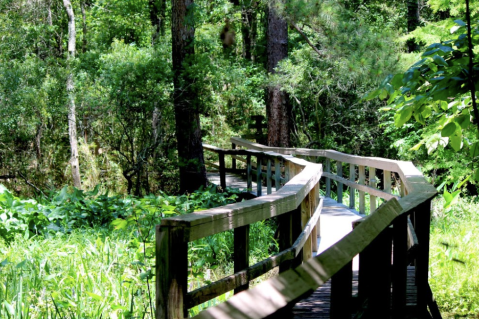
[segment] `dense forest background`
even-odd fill
[[[161,0],[107,1],[72,1],[77,54],[69,56],[69,16],[62,1],[16,1],[2,0],[0,4],[0,119],[0,180],[18,194],[31,194],[74,184],[70,166],[72,160],[71,127],[75,126],[81,188],[91,189],[99,183],[116,193],[147,194],[161,189],[174,194],[179,190],[177,141],[175,133],[174,76],[172,53],[171,2]],[[279,122],[287,125],[287,143],[294,147],[329,148],[353,154],[394,158],[406,155],[404,138],[411,140],[408,134],[418,134],[417,130],[393,129],[389,113],[378,111],[387,99],[360,100],[365,93],[378,87],[387,75],[402,72],[418,58],[421,50],[449,34],[444,25],[465,13],[463,6],[432,1],[343,1],[272,1],[197,1],[189,5],[186,20],[194,30],[194,48],[183,63],[186,85],[193,95],[195,112],[199,112],[202,141],[228,147],[228,136],[247,134],[249,118],[254,115],[265,115],[271,109],[267,91],[275,87],[282,93],[285,117]],[[268,30],[269,12],[276,12],[286,29],[286,51],[273,68],[268,63],[268,32],[278,32]],[[69,114],[73,103],[74,126]],[[67,89],[67,80],[71,78],[72,90]],[[421,31],[410,32],[419,26]],[[425,156],[415,158],[427,161]]]

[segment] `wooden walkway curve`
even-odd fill
[[[225,302],[200,312],[195,318],[213,319],[282,318],[441,318],[428,284],[431,200],[437,193],[412,163],[344,154],[335,151],[268,147],[238,138],[231,138],[233,149],[223,149],[204,144],[204,150],[216,154],[216,159],[210,165],[218,170],[219,176],[209,175],[223,188],[236,184],[259,196],[253,199],[212,209],[164,219],[156,228],[156,318],[181,319],[188,316],[189,309],[234,289],[235,295]],[[188,292],[188,243],[197,239],[234,229],[234,274]],[[249,265],[249,228],[251,223],[277,217],[279,253],[253,265]],[[279,266],[279,275],[249,289],[249,281]],[[342,204],[344,187],[349,187],[349,207]],[[230,173],[242,173],[246,182],[233,177]],[[320,186],[326,196],[319,198]],[[225,156],[230,156],[231,160],[227,166]],[[367,202],[370,214],[365,216]],[[334,191],[337,202],[330,198]]]
[[[346,235],[352,231],[353,222],[359,220],[365,216],[352,209],[329,198],[324,198],[323,206],[319,221],[320,229],[317,241],[318,251],[312,254],[315,255],[319,254],[331,247]],[[287,317],[295,319],[323,319],[330,318],[331,286],[331,280],[330,280],[313,292],[311,296],[295,304],[290,313],[284,315],[285,319]],[[415,281],[415,275],[414,266],[409,266],[407,274],[407,311],[404,318],[418,318],[416,307],[417,305],[417,291]],[[242,190],[247,190],[246,179],[240,175],[232,174],[226,174],[226,178],[228,187],[235,188]],[[358,292],[358,271],[359,261],[357,256],[353,261],[353,277],[352,281],[353,285],[353,296],[357,296]],[[220,184],[220,175],[218,171],[208,171],[208,178],[211,183],[218,185]],[[257,184],[253,184],[254,190]],[[262,193],[266,193],[265,188]]]

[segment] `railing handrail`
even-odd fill
[[[292,164],[304,167],[302,171],[293,177],[278,191],[273,194],[263,196],[246,201],[200,211],[188,214],[171,217],[162,219],[161,226],[170,226],[190,228],[186,239],[190,241],[209,236],[231,229],[239,227],[289,212],[297,208],[305,197],[319,180],[322,173],[321,165],[309,162],[305,160],[286,155],[254,151],[241,150],[242,152],[271,157],[280,157]],[[276,209],[267,213],[260,213],[264,210],[264,206],[274,206]],[[233,220],[240,214],[243,220],[236,222]],[[213,228],[210,232],[207,225],[210,224]],[[226,223],[221,219],[226,219],[232,222]]]
[[[343,283],[351,280],[351,260],[358,253],[363,254],[365,262],[371,259],[363,249],[369,244],[369,251],[381,251],[383,260],[391,259],[391,238],[394,242],[394,265],[376,271],[392,271],[393,298],[392,303],[394,309],[405,309],[406,291],[406,262],[410,246],[415,245],[416,280],[418,284],[418,308],[426,309],[428,290],[428,268],[430,209],[431,199],[438,193],[411,162],[356,156],[329,150],[317,150],[269,147],[232,137],[233,149],[237,145],[247,147],[249,150],[227,150],[204,144],[204,149],[218,153],[220,157],[220,168],[224,179],[225,166],[224,155],[246,155],[248,165],[246,169],[250,185],[251,155],[258,158],[257,176],[259,187],[261,183],[261,158],[272,160],[282,159],[287,162],[286,173],[291,175],[287,184],[275,193],[244,202],[162,220],[162,224],[157,226],[157,318],[183,318],[185,305],[189,307],[212,298],[203,294],[224,292],[244,284],[259,273],[259,268],[270,269],[295,256],[304,243],[302,238],[315,235],[311,233],[312,225],[307,227],[292,246],[292,239],[287,247],[283,245],[281,253],[251,267],[245,266],[238,272],[235,266],[235,274],[216,282],[214,288],[208,286],[186,294],[186,279],[182,274],[186,273],[187,242],[230,229],[240,230],[239,235],[247,238],[246,227],[254,222],[276,216],[281,217],[303,215],[303,210],[309,210],[309,198],[317,196],[322,171],[321,166],[292,156],[325,157],[326,164],[325,172],[327,197],[331,179],[338,181],[338,202],[341,202],[343,184],[358,189],[360,198],[360,211],[364,209],[364,193],[370,193],[371,199],[381,197],[389,200],[376,209],[371,203],[371,214],[362,220],[354,230],[337,243],[315,258],[307,260],[294,270],[288,270],[250,290],[242,292],[220,305],[201,312],[196,318],[261,318],[276,314],[312,292],[331,277],[341,278],[336,280]],[[401,198],[391,194],[390,172],[396,172],[401,180]],[[376,189],[375,168],[384,170],[384,179],[389,178],[389,186],[385,182],[384,191]],[[380,288],[371,302],[384,307],[390,304],[389,300],[378,296]],[[342,177],[343,163],[350,163],[350,180]],[[382,286],[382,295],[391,294],[391,279],[388,286]],[[330,172],[330,160],[336,161],[336,175]],[[321,211],[315,208],[310,220],[314,222]],[[369,167],[369,186],[365,184],[365,167]],[[309,211],[302,221],[304,226],[309,218]],[[358,182],[356,182],[356,164],[359,172]],[[163,261],[169,264],[158,270]],[[337,303],[334,309],[342,309]],[[354,195],[351,193],[354,209]],[[235,244],[235,265],[237,260]],[[389,254],[386,248],[389,241]]]
[[[311,257],[312,238],[316,238],[315,231],[321,208],[319,201],[319,182],[322,172],[322,165],[309,162],[292,156],[254,150],[225,150],[209,145],[203,145],[207,149],[220,154],[220,166],[224,168],[224,154],[239,154],[257,157],[259,164],[261,159],[274,160],[279,167],[279,159],[283,161],[289,175],[288,182],[274,193],[246,201],[183,215],[161,219],[161,224],[156,226],[157,250],[157,318],[182,318],[185,310],[233,289],[243,289],[249,281],[263,274],[286,261],[307,259]],[[187,244],[192,241],[226,231],[235,229],[235,274],[229,276],[191,292],[187,292],[186,266],[187,262]],[[272,217],[291,218],[282,224],[284,228],[280,245],[281,252],[252,266],[248,265],[249,251],[236,252],[244,245],[248,245],[249,225]],[[261,164],[258,168],[258,184],[261,188]],[[237,260],[244,265],[236,269]],[[243,243],[236,246],[238,229],[238,240]],[[297,240],[293,243],[291,235],[296,236]],[[303,246],[306,252],[303,258],[302,251]]]

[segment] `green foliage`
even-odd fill
[[[61,192],[53,194],[51,200],[43,200],[41,204],[33,200],[21,200],[13,196],[3,187],[0,197],[0,215],[16,216],[21,229],[10,227],[7,233],[9,240],[7,245],[0,243],[1,258],[0,263],[0,318],[48,318],[87,317],[96,318],[103,317],[130,318],[134,317],[153,318],[151,312],[154,295],[150,282],[154,277],[154,226],[164,217],[187,213],[236,202],[239,191],[229,189],[225,192],[218,192],[215,185],[207,189],[180,196],[170,196],[163,193],[158,196],[150,195],[142,198],[99,195],[99,189],[88,193],[73,189],[64,188]],[[232,270],[233,232],[224,232],[189,244],[189,281],[194,286],[205,285]],[[271,220],[251,225],[251,262],[260,261],[278,250],[273,238],[275,224]],[[38,236],[28,236],[28,220],[39,226],[43,225],[44,233],[37,231]],[[61,227],[51,227],[53,218],[61,218]],[[33,206],[36,217],[26,211]],[[12,218],[6,223],[7,227],[14,222]],[[190,310],[195,313],[199,308]],[[111,231],[111,224],[115,230]]]
[[[427,152],[426,157],[416,155],[416,159],[427,158],[427,155],[435,153],[436,157],[434,170],[443,167],[451,171],[451,179],[455,181],[464,179],[471,172],[478,154],[475,154],[476,136],[476,126],[472,123],[473,115],[471,99],[468,84],[469,79],[467,38],[465,32],[465,23],[461,20],[455,20],[454,25],[448,25],[452,32],[459,33],[455,39],[441,42],[430,45],[422,55],[422,59],[409,68],[405,73],[387,77],[377,90],[372,91],[364,98],[369,99],[377,97],[383,99],[388,98],[389,107],[383,110],[394,110],[394,124],[397,128],[401,128],[413,118],[417,124],[410,125],[406,132],[413,132],[411,136],[402,133],[403,138],[396,142],[396,146],[404,143],[408,145],[409,150],[420,151],[423,144]],[[477,45],[479,41],[478,26],[473,25],[473,45]],[[459,151],[463,154],[459,159],[454,153]],[[474,70],[477,71],[477,57],[474,61]],[[453,166],[457,166],[456,173],[452,172]],[[456,165],[458,160],[465,165]],[[478,79],[474,79],[476,87]]]
[[[477,211],[477,197],[468,199],[458,199],[454,205],[445,209],[443,199],[434,202],[434,216],[431,229],[430,274],[429,282],[435,298],[444,317],[467,317],[476,315],[479,310],[479,282],[476,275],[479,270],[479,264],[477,259],[479,234],[479,221]]]

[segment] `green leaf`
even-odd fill
[[[470,155],[472,158],[476,158],[474,157],[479,156],[479,142],[476,142],[470,145]]]
[[[476,169],[474,176],[474,180],[478,182],[479,182],[479,169]]]
[[[456,126],[455,122],[451,122],[445,126],[441,131],[441,136],[444,137],[448,137],[452,135],[453,135],[456,130]]]
[[[405,106],[395,114],[394,119],[395,117],[395,123],[396,127],[400,127],[404,124],[411,118],[413,109],[411,106]]]
[[[390,83],[394,88],[395,90],[399,89],[402,85],[403,74],[397,74],[391,79]]]
[[[122,229],[127,227],[128,223],[126,220],[119,218],[117,218],[111,222],[111,224],[114,228],[116,230]]]
[[[89,296],[95,300],[100,301],[104,300],[102,299],[104,298],[96,294],[86,291],[86,292]]]
[[[463,145],[462,138],[461,136],[457,136],[455,135],[450,137],[450,143],[452,148],[457,152],[461,149]]]
[[[434,55],[433,58],[434,62],[439,65],[444,66],[448,66],[447,62],[440,56],[436,55]]]

